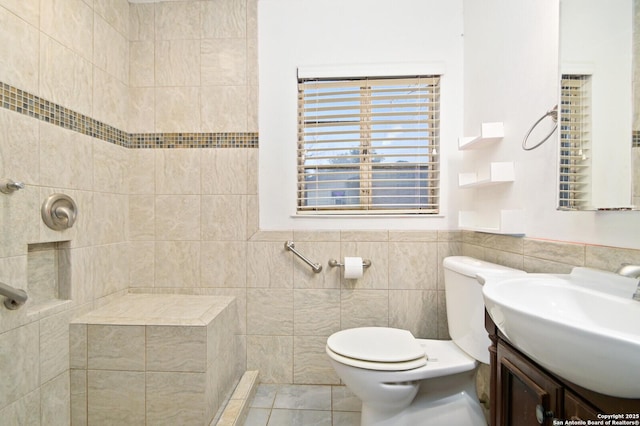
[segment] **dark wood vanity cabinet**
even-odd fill
[[[555,376],[542,368],[514,347],[509,342],[500,332],[487,313],[486,318],[486,327],[492,342],[490,349],[491,368],[490,421],[491,426],[563,425],[565,420],[602,420],[598,414],[640,414],[640,400],[616,398],[589,391]]]
[[[542,424],[550,424],[549,419],[553,418],[555,413],[559,412],[562,406],[562,385],[546,374],[503,342],[497,342],[497,358],[498,362],[497,375],[497,403],[496,407],[497,425],[511,425],[534,426],[541,425],[539,419],[545,419]]]
[[[568,420],[589,420],[598,419],[597,415],[602,412],[598,410],[598,409],[583,401],[580,397],[569,390],[567,388],[564,393],[564,418]]]

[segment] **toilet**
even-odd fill
[[[484,327],[484,306],[481,283],[475,278],[479,274],[525,273],[518,270],[464,256],[446,257],[443,261],[449,334],[453,340],[416,339],[408,330],[384,327],[362,327],[343,330],[335,333],[328,338],[326,348],[331,364],[342,381],[362,402],[361,425],[368,426],[463,425],[467,426],[486,425],[486,420],[475,390],[475,374],[480,362],[488,364],[490,340]]]

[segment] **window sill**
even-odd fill
[[[343,218],[352,219],[393,219],[397,218],[405,219],[409,218],[414,219],[437,218],[443,218],[446,216],[442,214],[416,214],[402,213],[398,214],[392,213],[383,214],[379,213],[374,214],[370,213],[331,213],[327,212],[317,213],[305,213],[290,215],[290,218],[295,219],[332,219],[336,218],[345,219]]]

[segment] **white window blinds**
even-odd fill
[[[348,213],[438,213],[439,205],[439,76],[339,79],[300,79],[298,86],[298,183],[297,212]]]
[[[591,75],[575,75],[564,74],[561,81],[560,141],[559,201],[559,208],[568,210],[583,208],[590,204],[590,172],[591,124],[591,92],[590,87]]]

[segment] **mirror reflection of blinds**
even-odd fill
[[[559,201],[559,209],[578,209],[588,206],[590,202],[591,132],[591,75],[575,75],[564,74],[561,81],[560,142]]]
[[[415,77],[333,79],[300,79],[298,86],[298,180],[297,213],[314,212],[347,214],[352,213],[421,213],[434,214],[439,212],[439,156],[440,76]]]

